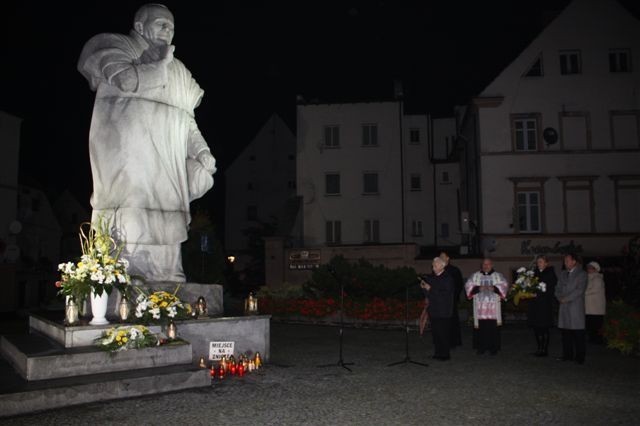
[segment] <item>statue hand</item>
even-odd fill
[[[214,174],[216,171],[216,161],[209,151],[205,150],[198,155],[196,160],[211,174]]]

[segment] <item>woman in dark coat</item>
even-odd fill
[[[539,255],[536,259],[536,263],[535,276],[542,282],[546,284],[546,291],[537,291],[536,296],[528,301],[528,323],[533,329],[537,344],[537,350],[534,355],[540,357],[548,356],[549,334],[549,330],[553,325],[553,303],[555,289],[557,282],[557,278],[553,266],[549,265],[547,257],[543,255]]]

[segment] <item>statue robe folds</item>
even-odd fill
[[[467,281],[465,285],[465,291],[468,298],[473,298],[473,309],[474,327],[478,328],[479,324],[478,321],[488,319],[497,321],[497,325],[502,325],[501,304],[501,299],[506,298],[509,285],[502,274],[494,271],[488,274],[479,271],[473,274]],[[474,292],[474,287],[479,287],[479,291]],[[494,291],[492,285],[500,293],[498,294]]]
[[[98,214],[113,219],[116,237],[126,243],[125,257],[129,257],[132,274],[140,274],[152,281],[184,281],[180,251],[181,243],[187,239],[187,231],[190,220],[189,201],[200,197],[213,186],[212,170],[207,171],[196,159],[201,152],[210,151],[195,122],[194,110],[199,104],[204,93],[183,64],[175,58],[167,64],[161,63],[141,36],[132,31],[131,35],[103,34],[94,37],[85,45],[77,67],[88,80],[96,95],[90,132],[90,156],[93,179],[93,193],[91,199],[94,220]],[[114,81],[118,73],[134,70],[137,80],[133,91],[122,90]]]

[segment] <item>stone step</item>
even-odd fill
[[[211,382],[208,370],[198,368],[190,364],[151,368],[128,371],[37,381],[27,381],[18,374],[7,361],[0,356],[0,418],[88,403],[177,391],[192,388],[211,386]]]
[[[37,333],[26,335],[2,336],[0,340],[0,352],[16,369],[26,380],[33,381],[113,372],[183,364],[190,364],[192,360],[192,351],[191,344],[183,341],[175,344],[132,350],[123,351],[113,354],[98,349],[92,346],[77,348],[66,348],[50,339]]]
[[[251,315],[235,317],[203,317],[196,319],[180,320],[176,321],[178,336],[191,343],[193,359],[198,359],[202,356],[209,357],[210,342],[231,341],[235,342],[235,354],[260,352],[264,361],[268,361],[270,354],[270,315]],[[127,325],[118,323],[101,326],[89,326],[87,318],[75,326],[64,326],[63,312],[37,312],[30,315],[30,327],[64,346],[68,348],[80,348],[89,345],[106,330],[114,326]],[[148,328],[154,333],[160,333],[160,326],[155,325]]]
[[[30,328],[52,339],[67,348],[88,346],[92,345],[94,340],[102,335],[103,332],[113,327],[129,325],[133,324],[125,324],[114,321],[113,323],[105,325],[89,325],[90,318],[82,318],[76,325],[70,326],[65,326],[64,321],[64,317],[62,312],[48,312],[42,311],[40,312],[32,313],[29,318],[29,324]],[[157,334],[161,332],[161,327],[158,325],[153,325],[148,327],[151,332]]]

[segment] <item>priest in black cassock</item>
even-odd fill
[[[431,357],[438,360],[445,361],[450,359],[450,324],[453,311],[453,303],[454,283],[452,278],[445,270],[446,264],[441,258],[435,257],[432,263],[433,272],[429,275],[420,276],[420,284],[429,300],[428,311],[430,317],[434,348],[434,355]]]
[[[459,309],[458,305],[460,300],[460,296],[464,287],[464,282],[462,274],[459,268],[451,264],[449,255],[446,251],[442,251],[439,256],[440,258],[444,260],[446,264],[445,271],[450,275],[454,282],[453,305],[453,312],[450,323],[450,343],[451,349],[462,345],[459,315]]]

